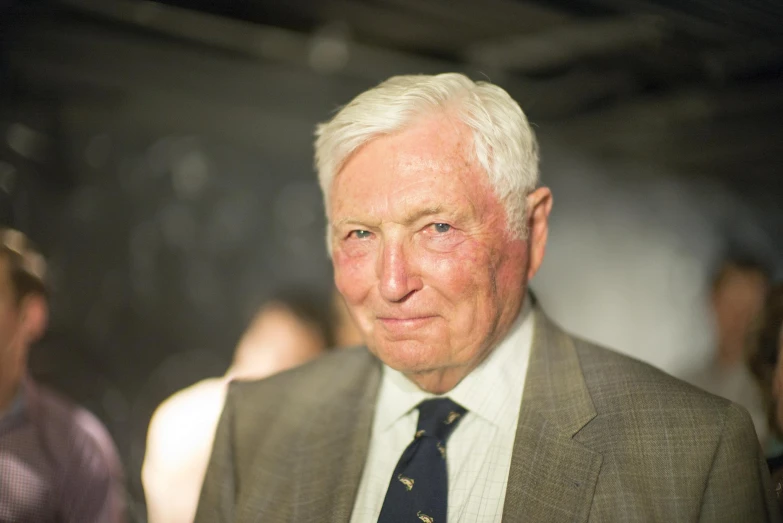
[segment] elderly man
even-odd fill
[[[538,181],[536,142],[521,108],[501,88],[456,74],[394,77],[356,98],[319,129],[315,155],[328,219],[328,238],[337,286],[363,334],[367,347],[343,352],[270,379],[231,386],[219,427],[196,518],[199,523],[273,521],[396,522],[711,521],[766,521],[775,518],[763,459],[748,414],[728,401],[703,393],[642,363],[567,335],[549,320],[526,290],[544,258],[552,196]]]

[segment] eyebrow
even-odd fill
[[[443,213],[444,209],[442,205],[434,205],[414,212],[404,217],[402,223],[408,225],[417,221],[424,217]],[[354,223],[358,224],[367,223],[367,220],[354,217],[346,217],[332,224],[335,227],[339,227],[349,223]]]
[[[409,215],[404,219],[404,223],[407,224],[413,223],[424,217],[443,213],[444,211],[442,205],[437,205],[422,209],[413,213]]]

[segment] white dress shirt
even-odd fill
[[[446,395],[468,411],[447,442],[448,493],[448,523],[488,523],[501,521],[515,436],[533,335],[533,321],[529,296],[519,316],[506,337],[485,360]],[[413,439],[418,421],[417,403],[435,396],[421,390],[401,373],[385,366],[377,399],[369,450],[351,519],[352,523],[377,522],[393,472],[402,453]]]

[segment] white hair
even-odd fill
[[[330,191],[334,178],[352,154],[363,145],[377,137],[401,131],[419,117],[438,111],[451,111],[473,131],[474,155],[486,172],[492,188],[506,209],[509,231],[524,238],[526,234],[526,196],[538,183],[538,149],[536,139],[521,108],[504,89],[487,82],[474,82],[462,74],[447,73],[438,75],[409,75],[392,77],[373,88],[360,94],[344,107],[330,120],[317,126],[315,146],[315,162],[328,218]]]

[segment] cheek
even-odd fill
[[[514,294],[522,293],[524,287],[529,266],[529,252],[525,243],[520,240],[513,240],[502,249],[503,254],[497,258],[499,258],[495,277],[498,288],[501,293]]]
[[[442,286],[448,290],[450,294],[463,295],[466,297],[477,297],[477,294],[481,294],[481,290],[485,287],[484,282],[489,279],[486,274],[486,269],[474,264],[469,260],[453,260],[436,265],[436,270],[435,277],[440,281]]]
[[[333,255],[333,260],[335,283],[338,290],[344,297],[349,304],[354,304],[362,299],[373,285],[374,275],[372,258],[368,256],[357,257],[348,255],[344,252],[340,251],[335,251]]]
[[[456,304],[473,305],[485,295],[492,292],[492,277],[487,258],[475,250],[468,249],[456,255],[452,253],[446,256],[430,256],[424,259],[422,266],[425,277],[425,281]]]
[[[516,246],[512,248],[505,246],[492,246],[476,242],[466,242],[464,249],[460,249],[458,254],[452,253],[448,256],[441,259],[437,265],[437,273],[443,276],[444,281],[449,281],[456,290],[462,289],[466,292],[482,295],[493,295],[504,290],[518,286],[521,279],[526,270],[526,264],[522,262],[524,251]]]

